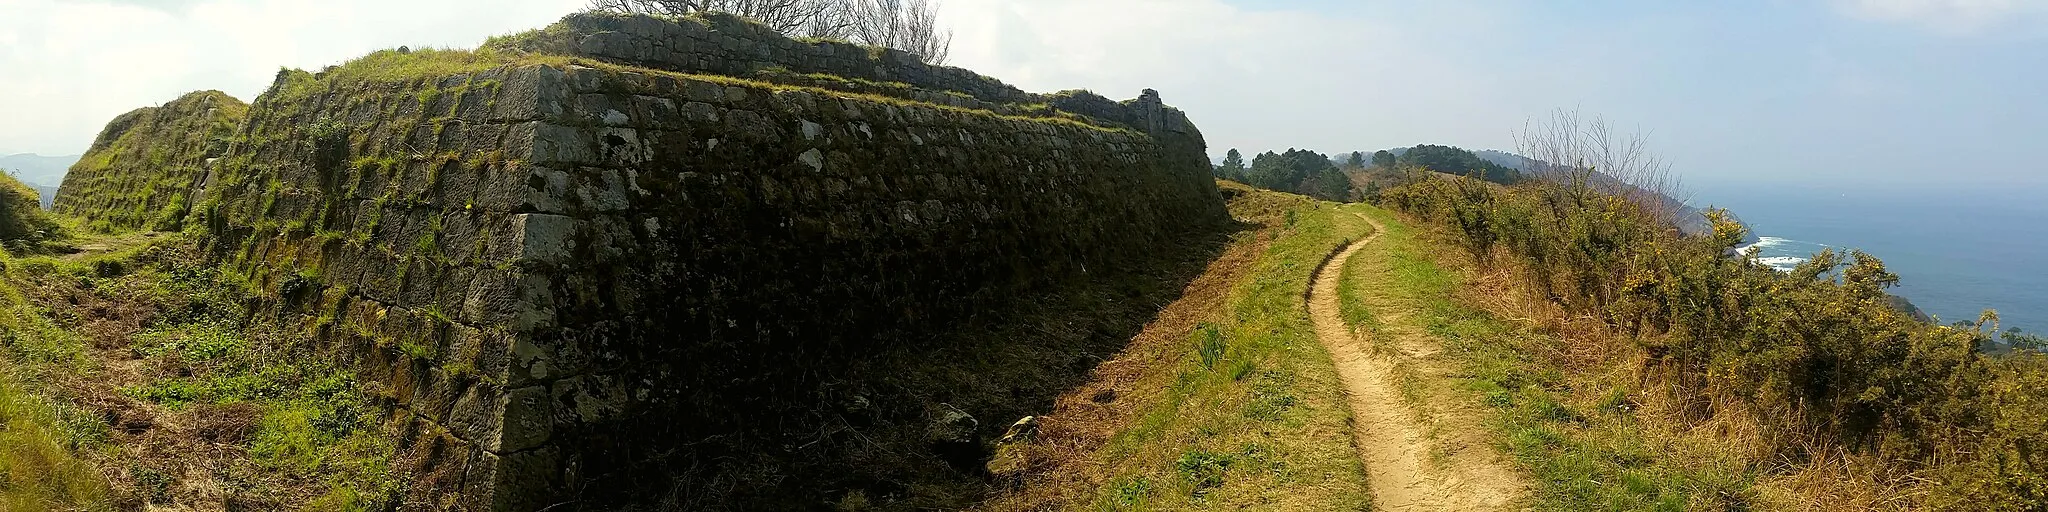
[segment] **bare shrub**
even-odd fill
[[[917,55],[927,63],[942,64],[948,59],[952,32],[939,26],[937,14],[940,3],[936,0],[591,0],[589,6],[593,10],[618,13],[681,16],[710,11],[725,12],[754,19],[779,32],[792,36],[846,39],[853,42],[902,50]]]
[[[1530,160],[1527,171],[1538,178],[1564,184],[1575,201],[1582,205],[1597,194],[1628,199],[1655,215],[1657,220],[1667,225],[1677,223],[1689,198],[1678,176],[1672,173],[1670,164],[1649,150],[1649,133],[1638,131],[1623,133],[1617,130],[1603,117],[1596,115],[1588,117],[1575,110],[1558,109],[1546,120],[1531,122],[1515,135],[1517,152]]]

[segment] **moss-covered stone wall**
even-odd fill
[[[162,106],[142,108],[117,117],[99,134],[86,154],[69,170],[53,203],[54,211],[88,217],[101,229],[177,229],[186,214],[208,161],[226,153],[233,132],[247,115],[247,104],[215,90],[190,93]]]
[[[507,88],[510,82],[533,83],[540,69],[499,67],[459,73],[393,74],[386,79],[354,80],[287,70],[254,104],[233,148],[210,169],[192,216],[211,232],[209,251],[269,296],[278,322],[300,326],[322,344],[322,352],[359,368],[403,417],[407,471],[418,475],[410,491],[416,500],[452,502],[467,510],[523,509],[504,489],[526,488],[505,467],[523,462],[517,428],[506,439],[507,410],[517,418],[521,405],[507,396],[508,357],[531,323],[541,320],[546,302],[532,295],[546,292],[519,267],[526,256],[519,210],[529,170],[507,154],[531,146],[531,131],[511,133],[538,118],[531,88]],[[432,56],[402,56],[386,52],[367,65],[389,67]]]
[[[474,510],[533,510],[679,462],[668,457],[686,443],[778,422],[778,404],[802,402],[816,392],[815,371],[857,353],[922,343],[925,335],[1020,296],[1179,242],[1174,236],[1227,222],[1198,130],[1151,92],[1131,102],[1102,102],[1086,123],[1053,111],[1034,115],[561,58],[484,52],[382,52],[322,73],[282,72],[205,171],[195,174],[190,222],[204,223],[210,253],[263,290],[276,321],[302,328],[332,356],[361,369],[399,415],[412,500]],[[82,188],[72,200],[94,205],[108,189]],[[131,179],[163,179],[144,168],[128,168]]]

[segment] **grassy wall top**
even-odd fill
[[[1040,94],[1028,93],[1001,81],[966,69],[928,64],[915,55],[898,50],[823,39],[792,39],[747,19],[721,13],[706,13],[681,18],[591,12],[574,14],[549,27],[492,39],[483,46],[487,50],[540,55],[572,55],[632,66],[696,74],[718,75],[759,81],[899,98],[925,103],[1035,117],[1060,117],[1101,125],[1114,125],[1150,131],[1146,106],[1110,100],[1086,91]]]
[[[138,109],[117,117],[104,128],[89,150],[66,176],[53,205],[56,211],[87,217],[95,228],[103,230],[142,228],[177,229],[208,160],[224,155],[238,126],[248,116],[248,105],[219,91],[192,92],[162,106]]]
[[[1000,105],[983,102],[926,101],[891,93],[891,85],[816,74],[805,75],[786,80],[771,80],[791,72],[780,68],[767,68],[751,77],[689,73],[641,67],[578,56],[506,50],[503,44],[488,44],[477,50],[382,50],[316,73],[288,69],[280,72],[270,90],[256,100],[257,105],[295,105],[314,95],[395,87],[411,87],[457,77],[476,75],[487,71],[536,66],[548,66],[566,70],[575,67],[593,68],[609,74],[630,74],[641,77],[706,82],[759,89],[805,91],[825,96],[859,99],[879,103],[928,106],[948,110],[984,114],[1009,119],[1055,123],[1112,131],[1125,131],[1125,125],[1054,108],[1046,104],[1024,105]]]
[[[654,68],[745,77],[769,68],[786,68],[801,74],[823,74],[865,81],[905,84],[934,93],[951,92],[992,103],[1032,103],[1032,95],[1000,81],[965,69],[927,64],[916,55],[897,50],[822,39],[792,39],[754,21],[722,13],[704,13],[681,18],[588,12],[569,15],[551,27],[492,40],[487,46],[533,52],[582,55]]]

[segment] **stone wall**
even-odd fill
[[[991,104],[1039,103],[1037,97],[998,80],[959,68],[930,65],[914,54],[892,49],[864,46],[840,41],[791,39],[759,23],[714,11],[683,18],[614,15],[595,11],[568,15],[561,22],[527,37],[507,41],[505,47],[548,53],[585,55],[619,63],[671,71],[739,77],[760,77],[763,70],[784,70],[798,74],[821,74],[840,79],[904,84],[924,91],[956,93]],[[928,97],[916,99],[945,103],[944,98]]]
[[[176,231],[187,212],[207,161],[225,154],[229,138],[246,116],[247,104],[218,91],[194,92],[161,106],[138,109],[117,117],[100,133],[88,151],[68,172],[52,205],[57,212],[88,217],[103,229],[155,228]]]
[[[315,333],[334,356],[357,366],[406,417],[405,443],[418,502],[453,500],[469,510],[533,510],[652,462],[690,440],[776,419],[769,402],[808,397],[806,373],[850,355],[903,344],[1016,296],[1179,242],[1175,235],[1227,221],[1198,131],[1151,93],[1131,102],[1097,104],[1111,128],[1062,116],[1028,117],[888,98],[553,58],[449,67],[421,61],[448,57],[385,52],[319,75],[288,71],[255,103],[233,146],[203,177],[192,215],[211,232],[210,251],[269,291],[281,319]],[[393,69],[437,69],[423,76],[395,76]]]
[[[538,67],[378,82],[348,82],[287,70],[255,104],[234,148],[206,173],[194,219],[207,225],[209,253],[252,279],[273,300],[279,319],[314,333],[328,355],[359,368],[405,416],[408,471],[423,475],[411,491],[423,501],[457,497],[463,510],[517,510],[521,499],[500,489],[535,489],[506,468],[536,468],[554,463],[534,448],[520,422],[546,421],[523,411],[538,406],[530,397],[508,392],[511,352],[529,342],[534,325],[551,321],[546,286],[525,267],[538,257],[526,236],[545,221],[530,222],[528,179],[535,171],[512,156],[533,146]]]
[[[496,40],[486,46],[499,51],[578,55],[624,65],[688,73],[720,75],[776,83],[886,96],[934,104],[990,111],[1003,114],[1046,117],[1065,116],[1089,122],[1116,125],[1158,134],[1167,123],[1178,127],[1172,132],[1199,135],[1181,112],[1159,102],[1156,93],[1148,94],[1150,101],[1117,102],[1088,91],[1067,91],[1050,94],[1028,93],[993,78],[966,69],[926,64],[919,56],[898,50],[827,40],[789,38],[763,25],[728,14],[710,12],[679,18],[585,12],[571,15],[545,29]]]

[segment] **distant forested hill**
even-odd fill
[[[1513,184],[1524,179],[1521,169],[1500,164],[1482,158],[1470,151],[1450,146],[1428,145],[1417,145],[1397,155],[1400,165],[1420,167],[1443,173],[1476,177],[1486,181],[1505,184]]]
[[[1505,169],[1513,171],[1516,180],[1523,177],[1522,173],[1538,168],[1537,161],[1514,153],[1497,150],[1466,151],[1455,147],[1421,145],[1411,148],[1395,148],[1387,150],[1397,156],[1403,165],[1413,163],[1427,166],[1436,171],[1457,174],[1482,173],[1488,181],[1512,183],[1494,178],[1507,176],[1496,169]],[[1712,229],[1706,218],[1704,209],[1687,204],[1684,200],[1664,193],[1658,193],[1666,205],[1680,212],[1678,226],[1686,234],[1702,234]],[[1751,233],[1749,242],[1756,242],[1755,234]],[[1417,150],[1423,151],[1421,155],[1410,156]],[[1741,224],[1741,219],[1737,216],[1736,221]]]

